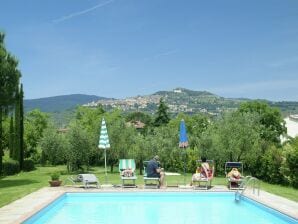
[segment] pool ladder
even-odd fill
[[[248,186],[252,185],[253,193],[254,195],[255,193],[255,189],[257,189],[257,193],[259,197],[260,191],[260,182],[257,178],[250,176],[246,176],[240,185],[238,190],[235,193],[235,199],[236,201],[240,201],[240,200]]]

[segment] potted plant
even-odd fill
[[[51,180],[49,182],[51,187],[56,187],[61,185],[62,181],[59,180],[60,174],[61,173],[56,172],[54,173],[52,173],[51,176]]]

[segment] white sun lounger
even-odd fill
[[[76,178],[71,177],[67,179],[70,181],[74,184],[79,183],[83,183],[83,184],[85,188],[89,188],[90,186],[90,184],[96,184],[96,187],[99,188],[100,186],[99,182],[97,178],[94,174],[78,174]]]

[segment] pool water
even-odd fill
[[[269,224],[298,223],[298,221],[244,197],[240,202],[236,202],[233,193],[206,193],[202,192],[180,193],[182,192],[172,193],[135,192],[133,193],[67,193],[33,216],[24,222],[24,224],[35,224],[39,223],[46,224],[69,223],[76,224],[86,223],[91,224],[103,224],[107,223],[126,224],[138,223],[145,224],[160,224],[205,223],[228,224]]]

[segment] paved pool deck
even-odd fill
[[[163,189],[143,189],[141,185],[139,188],[119,188],[103,187],[99,189],[93,188],[85,189],[81,187],[64,186],[62,187],[45,187],[24,197],[13,202],[7,205],[0,208],[0,223],[7,224],[14,224],[21,223],[38,211],[63,194],[67,192],[153,192],[214,192],[229,192],[228,188],[224,186],[214,186],[208,190],[195,190],[192,188],[180,188],[170,187]],[[248,188],[244,195],[250,198],[277,210],[294,218],[298,220],[298,203],[279,196],[274,195],[264,191],[260,191],[260,195],[258,197],[257,192],[254,193],[250,190]]]

